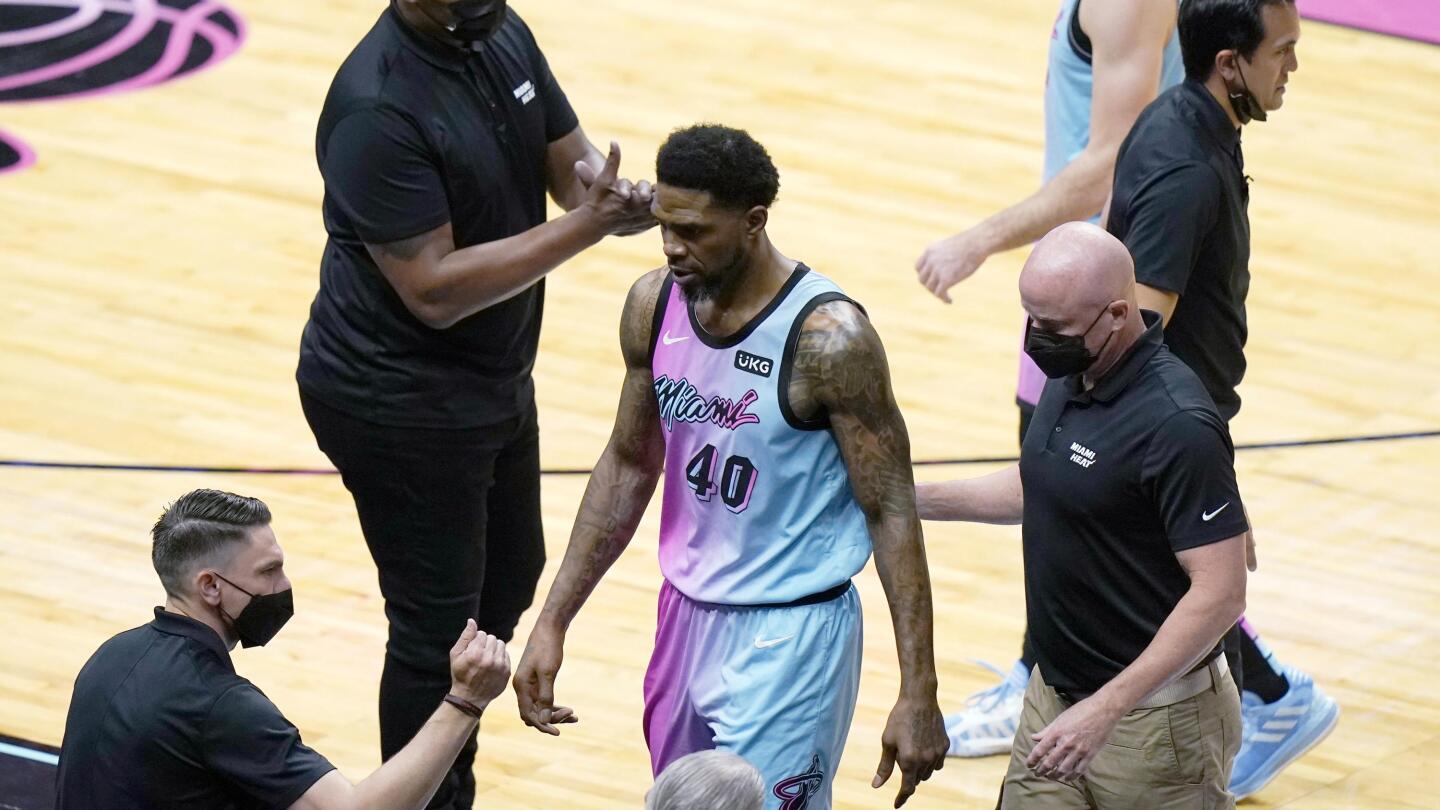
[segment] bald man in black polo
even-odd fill
[[[1054,230],[1037,245],[1020,276],[1021,299],[1030,318],[1025,348],[1048,378],[1017,464],[982,478],[918,486],[921,518],[1023,524],[1028,643],[1037,653],[1001,799],[1003,808],[1127,808],[1234,807],[1227,783],[1240,740],[1240,698],[1226,666],[1221,638],[1244,609],[1246,520],[1235,479],[1232,447],[1226,426],[1196,375],[1165,348],[1159,316],[1137,307],[1133,264],[1122,243],[1091,224],[1073,223]]]

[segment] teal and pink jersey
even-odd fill
[[[832,281],[800,264],[770,304],[737,333],[721,339],[706,332],[671,277],[664,282],[653,324],[652,374],[666,448],[659,560],[663,576],[684,595],[696,601],[726,605],[772,605],[795,601],[843,585],[864,567],[872,549],[864,514],[855,500],[841,452],[824,418],[802,421],[790,409],[787,396],[794,350],[803,320],[822,302],[847,299]]]
[[[866,522],[850,488],[848,471],[825,418],[799,420],[787,402],[793,355],[803,321],[819,304],[845,298],[835,284],[801,264],[764,310],[731,337],[717,338],[703,329],[672,277],[664,283],[653,324],[653,379],[666,450],[659,557],[666,581],[660,592],[655,646],[645,680],[644,729],[655,775],[687,753],[714,747],[734,752],[759,768],[766,785],[765,810],[817,810],[829,807],[832,783],[843,751],[858,693],[863,632],[859,596],[849,580],[865,566],[872,548]]]

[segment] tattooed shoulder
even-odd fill
[[[666,272],[665,268],[658,268],[643,275],[631,287],[625,303],[620,325],[620,342],[627,366],[647,365],[652,337],[653,319]]]
[[[811,414],[825,413],[844,457],[855,497],[869,517],[913,511],[913,486],[908,435],[892,390],[888,366],[879,336],[862,313],[844,301],[821,306],[803,325],[794,363],[795,377],[803,382],[805,402]],[[792,387],[792,408],[796,391]]]
[[[888,390],[888,376],[883,347],[873,327],[857,306],[847,301],[832,301],[820,305],[805,319],[798,337],[792,362],[792,374],[789,394],[792,407],[799,418],[809,419],[822,412],[842,407],[852,397],[865,396],[868,389]]]

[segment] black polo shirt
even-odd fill
[[[1226,421],[1238,412],[1241,402],[1236,390],[1247,368],[1243,351],[1248,334],[1246,302],[1249,286],[1250,230],[1248,216],[1248,193],[1239,134],[1225,112],[1201,83],[1188,80],[1158,96],[1141,114],[1119,149],[1107,230],[1125,243],[1134,259],[1137,282],[1179,295],[1179,301],[1165,329],[1165,339],[1172,352],[1195,371]]]
[[[1241,535],[1248,528],[1233,469],[1233,448],[1225,425],[1195,374],[1164,347],[1158,313],[1145,311],[1146,332],[1124,359],[1089,391],[1082,390],[1081,375],[1047,381],[1022,446],[1020,468],[1024,498],[1023,541],[1029,643],[1047,685],[1081,695],[1094,692],[1132,663],[1143,652],[1190,585],[1175,553]]]
[[[541,325],[543,281],[444,330],[431,329],[409,313],[364,246],[394,242],[452,223],[457,249],[525,233],[546,220],[547,145],[575,130],[578,121],[527,26],[512,9],[497,32],[472,52],[448,47],[413,32],[390,7],[337,71],[320,116],[315,148],[325,184],[323,215],[329,237],[321,263],[320,287],[303,334],[297,378],[302,390],[338,410],[378,424],[413,427],[454,428],[493,425],[519,414],[533,395],[532,373]]]
[[[234,671],[227,649],[215,631],[202,623],[157,607],[152,623],[116,635],[100,647],[77,676],[59,761],[57,810],[124,810],[288,808],[334,767],[325,758],[302,743],[299,732],[261,691]]]

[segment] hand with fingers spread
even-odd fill
[[[919,783],[929,778],[933,772],[943,768],[949,744],[942,714],[934,697],[925,700],[902,697],[893,708],[882,736],[882,755],[876,775],[872,781],[872,788],[881,788],[889,779],[897,763],[902,773],[902,782],[894,803],[895,808],[901,807],[915,792]]]
[[[1032,738],[1036,743],[1027,760],[1027,764],[1037,776],[1067,783],[1083,776],[1094,759],[1103,749],[1123,714],[1107,706],[1094,695],[1071,706]]]
[[[584,205],[588,206],[596,217],[602,230],[608,235],[633,235],[643,232],[656,224],[650,209],[653,191],[648,181],[633,182],[618,176],[621,155],[619,143],[612,141],[603,167],[597,172],[592,165],[584,161],[577,161],[574,168],[576,176],[586,191]]]
[[[937,241],[928,246],[917,261],[915,266],[919,281],[927,290],[947,304],[953,303],[949,293],[950,288],[974,274],[991,253],[980,243],[980,238],[976,229],[971,229]]]
[[[547,734],[559,736],[558,726],[580,721],[571,708],[554,704],[554,683],[563,659],[563,634],[538,624],[531,635],[516,671],[513,683],[521,719],[527,725]]]
[[[450,652],[450,665],[452,677],[452,693],[483,709],[503,691],[510,674],[510,660],[503,641],[489,634],[479,632],[475,620],[469,619],[463,632]]]

